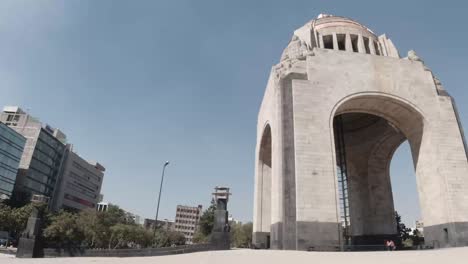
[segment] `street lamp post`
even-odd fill
[[[166,166],[169,165],[169,161],[166,161],[164,164],[162,172],[162,174],[160,186],[158,198],[156,214],[155,219],[154,228],[154,232],[153,236],[157,235],[156,234],[157,224],[159,208],[161,195],[163,183],[164,178],[164,174]]]

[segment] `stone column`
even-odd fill
[[[359,53],[364,53],[365,55],[366,51],[364,43],[363,37],[360,33],[358,36],[358,49]]]
[[[346,51],[351,52],[353,52],[352,44],[350,34],[348,33],[346,33],[345,41],[345,45]]]
[[[319,33],[318,34],[319,40],[319,44],[321,45],[318,47],[323,49],[324,48],[323,35]]]
[[[315,87],[310,80],[293,80],[294,129],[296,174],[296,212],[297,226],[296,232],[297,250],[340,250],[340,226],[337,213],[336,166],[334,159],[334,152],[329,121],[329,105],[323,103],[328,95],[318,95],[315,90],[323,87]]]
[[[281,102],[280,106],[282,111],[281,119],[282,129],[282,138],[280,139],[282,142],[282,165],[281,172],[283,191],[282,189],[283,209],[283,217],[282,230],[283,236],[282,249],[296,249],[296,194],[295,190],[296,186],[295,181],[295,166],[294,139],[293,135],[294,131],[292,93],[292,78],[289,76],[281,80]]]
[[[369,44],[368,42],[369,46],[370,54],[375,55],[376,55],[375,47],[374,45],[374,41],[373,39],[369,39]]]
[[[333,40],[333,49],[335,50],[339,50],[339,48],[337,38],[337,34],[335,33],[332,34]]]

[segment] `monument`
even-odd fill
[[[45,196],[41,195],[33,195],[31,201],[34,205],[32,209],[31,214],[28,220],[26,228],[20,237],[16,255],[17,258],[39,258],[44,256],[43,248],[42,233],[42,220],[44,212],[49,202],[49,198]]]
[[[215,246],[218,249],[223,250],[230,249],[230,226],[228,221],[228,217],[227,204],[231,193],[229,193],[229,188],[225,187],[220,187],[216,186],[213,194],[213,198],[216,203],[216,209],[214,215],[214,223],[213,230],[211,236],[211,244]]]
[[[426,244],[441,247],[468,245],[468,169],[466,144],[454,101],[434,74],[414,52],[410,51],[407,57],[402,58],[392,41],[385,35],[378,36],[367,27],[349,18],[329,15],[321,15],[295,31],[278,64],[272,68],[258,116],[256,156],[254,220],[253,244],[259,248],[303,250],[339,250],[348,245],[383,244],[385,239],[393,238],[397,234],[389,169],[393,153],[401,143],[407,140],[410,146],[415,170]]]

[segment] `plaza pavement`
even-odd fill
[[[250,250],[246,249],[225,251],[216,251],[192,253],[180,255],[149,257],[117,258],[107,258],[103,257],[99,258],[61,258],[29,259],[17,259],[13,256],[4,254],[0,254],[0,263],[3,264],[63,264],[85,264],[89,263],[98,264],[178,264],[184,264],[188,263],[197,264],[261,264],[265,263],[272,264],[299,264],[303,263],[332,264],[408,264],[416,263],[433,264],[468,264],[468,247],[464,248],[456,248],[435,250],[415,251],[375,252],[312,252],[290,251],[258,250]]]

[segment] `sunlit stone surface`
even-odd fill
[[[417,180],[426,245],[440,247],[468,245],[468,170],[466,146],[454,102],[440,82],[413,50],[402,59],[392,41],[384,35],[378,37],[366,27],[351,19],[327,15],[322,15],[295,31],[278,64],[272,68],[258,116],[255,183],[254,229],[253,244],[260,248],[307,250],[338,250],[345,244],[339,195],[338,166],[343,164],[335,154],[339,146],[335,140],[335,135],[342,135],[345,157],[349,211],[349,244],[383,244],[385,239],[396,235],[392,190],[389,175],[390,161],[395,150],[406,140],[410,143]],[[341,126],[341,134],[335,129],[338,121]]]

